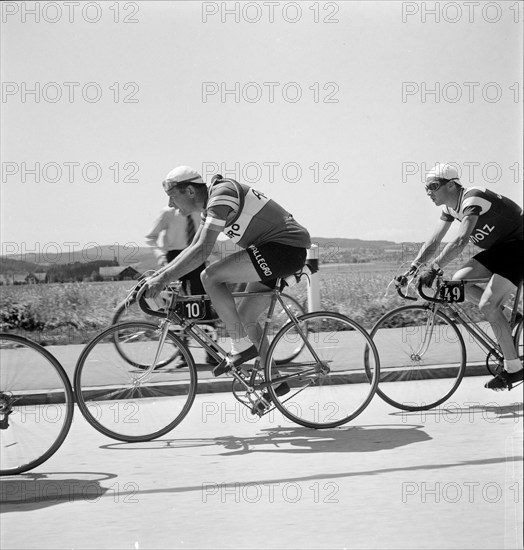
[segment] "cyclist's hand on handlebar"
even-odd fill
[[[416,273],[419,267],[418,265],[413,264],[409,267],[411,268],[403,274],[396,277],[395,276],[395,280],[396,286],[405,287],[408,283],[408,277]]]
[[[419,278],[419,282],[423,285],[427,287],[431,287],[435,279],[438,275],[442,275],[442,270],[437,264],[433,264],[432,266],[421,271]]]
[[[145,295],[149,298],[156,298],[164,289],[167,283],[166,282],[162,275],[155,275],[147,279],[146,284],[147,289]]]

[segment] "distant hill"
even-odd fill
[[[30,272],[43,271],[42,267],[35,263],[26,261],[22,261],[14,259],[7,257],[0,256],[0,273],[5,274],[11,273]]]
[[[116,259],[119,265],[131,265],[141,272],[158,266],[152,247],[141,247],[134,243],[129,243],[125,245],[99,245],[87,248],[76,250],[65,249],[59,252],[54,248],[37,253],[33,252],[22,254],[14,254],[4,257],[0,257],[2,271],[25,271],[46,270],[55,265],[72,264],[76,262],[84,263],[103,260],[110,261]],[[313,237],[312,242],[318,245],[321,253],[332,255],[335,250],[344,251],[355,249],[375,249],[379,250],[390,247],[399,246],[392,241],[369,241],[357,239]]]
[[[341,248],[347,249],[370,248],[380,248],[378,249],[400,246],[396,243],[391,241],[379,240],[372,240],[370,241],[358,239],[313,237],[311,239],[312,243],[316,244],[320,247],[327,247],[335,245]]]
[[[0,256],[0,273],[13,273],[43,271],[49,271],[53,266],[71,264],[78,262],[84,263],[98,261],[111,261],[116,259],[118,265],[127,266],[132,266],[141,273],[159,267],[152,247],[140,247],[134,243],[124,245],[100,245],[78,250],[67,250],[55,252],[50,250],[40,253],[15,254],[4,257]],[[369,240],[341,238],[312,237],[312,243],[317,244],[319,248],[320,263],[355,263],[385,261],[408,261],[416,256],[420,243],[400,243],[384,240]],[[464,253],[469,257],[478,250],[473,245],[469,245]]]
[[[0,257],[1,272],[8,269],[16,271],[33,271],[38,268],[46,271],[53,266],[69,264],[80,262],[84,263],[103,260],[110,261],[116,259],[119,265],[132,265],[139,271],[144,271],[156,265],[155,256],[152,247],[140,247],[132,242],[125,245],[99,245],[87,248],[76,250],[65,249],[61,251],[48,250],[37,253],[13,254],[6,257]]]

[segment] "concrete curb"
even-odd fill
[[[197,394],[209,394],[231,392],[234,379],[230,377],[223,378],[197,378]],[[63,403],[63,392],[49,391],[51,392],[28,393],[17,401],[19,405],[43,405]],[[368,380],[364,371],[349,372],[336,373],[332,378],[341,383],[363,383]],[[426,369],[428,375],[426,379],[452,378],[456,367],[449,365],[444,365],[437,367],[430,367]],[[170,396],[183,395],[187,393],[188,384],[183,381],[164,385],[165,389],[170,389]],[[489,375],[484,363],[466,366],[465,377]],[[143,394],[134,398],[149,398],[158,396],[152,394],[148,395],[146,391]],[[100,391],[94,388],[85,393],[93,397]],[[381,372],[381,382],[388,381],[388,375]],[[390,375],[395,376],[408,370],[398,370]]]

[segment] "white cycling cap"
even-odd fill
[[[459,175],[458,171],[456,167],[446,163],[437,163],[431,170],[427,172],[426,177],[426,183],[436,179],[459,180]]]
[[[194,169],[188,166],[179,166],[170,171],[167,175],[165,179],[162,183],[165,191],[169,192],[172,188],[181,183],[205,184],[200,174]]]

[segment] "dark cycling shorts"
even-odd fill
[[[279,243],[271,242],[257,246],[251,245],[246,250],[256,270],[260,277],[261,282],[271,288],[275,288],[277,277],[286,277],[300,270],[305,264],[307,253],[306,248],[301,248]]]
[[[493,273],[495,273],[509,280],[517,286],[523,281],[523,269],[524,241],[520,240],[497,244],[475,255],[473,258]]]

